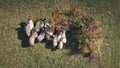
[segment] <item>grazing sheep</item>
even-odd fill
[[[50,31],[46,31],[47,34],[51,36],[53,35],[53,32],[49,30]]]
[[[66,31],[64,30],[62,30],[62,35],[61,33],[62,38],[66,37]]]
[[[35,39],[36,37],[37,39],[38,34],[37,36],[37,32],[32,32],[32,34],[29,39],[29,43],[30,45],[34,45]]]
[[[47,19],[44,19],[44,27],[47,27],[51,25],[49,24]]]
[[[30,24],[30,29],[32,30],[34,26],[34,24],[32,20],[30,19],[28,19],[28,23]]]
[[[32,28],[33,30],[34,25],[32,20],[30,19],[28,19],[28,23],[25,27],[25,31],[27,36],[29,37],[31,33]]]
[[[62,42],[65,43],[67,42],[66,35],[66,31],[64,30],[61,36],[62,38]]]
[[[57,39],[58,43],[62,37],[62,31],[61,30],[58,36]]]
[[[45,35],[46,39],[49,40],[53,40],[50,35],[46,34]]]
[[[35,27],[35,29],[38,33],[40,30],[40,21],[37,21]]]
[[[66,43],[67,39],[66,41],[66,34],[65,36],[66,32],[65,30],[61,31],[60,32],[60,33],[58,37],[58,41],[59,43],[58,48],[61,49],[63,48],[63,43]]]
[[[53,35],[53,47],[54,49],[57,45],[57,36]]]
[[[45,31],[46,33],[51,36],[53,35],[53,33],[50,28],[50,25],[47,23],[45,23],[45,27],[44,25]]]
[[[45,35],[44,31],[43,33],[40,34],[37,38],[38,41],[40,42],[44,39]]]
[[[43,28],[44,27],[44,23],[43,20],[40,24],[40,28]]]
[[[67,40],[65,36],[63,39],[62,37],[62,42],[65,43],[67,42]]]
[[[61,39],[58,46],[59,49],[62,49],[63,47],[63,43]]]
[[[45,32],[49,30],[50,30],[50,26],[47,20],[45,18],[41,23],[40,28],[41,26],[42,30],[46,31]]]

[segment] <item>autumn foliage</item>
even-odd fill
[[[52,19],[55,21],[59,19],[60,18],[59,13],[59,11],[57,7],[54,11],[53,13],[52,11]]]
[[[95,17],[86,12],[82,11],[75,6],[72,10],[70,10],[67,12],[66,13],[67,17],[66,15],[67,21],[71,29],[70,30],[70,34],[72,34],[71,37],[71,39],[76,39],[71,43],[75,43],[76,46],[77,44],[77,48],[79,52],[79,53],[85,57],[90,57],[92,62],[98,60],[100,60],[101,55],[100,46],[102,45],[103,41],[103,37],[102,33],[101,24]]]

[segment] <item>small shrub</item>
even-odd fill
[[[75,39],[77,40],[73,41],[77,43],[75,44],[79,46],[77,47],[80,53],[84,56],[88,55],[89,53],[89,57],[91,57],[93,59],[98,59],[98,56],[100,59],[100,45],[101,45],[103,41],[103,37],[102,35],[100,22],[96,20],[97,19],[88,13],[86,13],[80,10],[76,7],[75,7],[71,10],[70,10],[65,13],[66,15],[67,20],[68,24],[70,27],[70,32],[72,33],[69,33],[73,35],[71,35],[72,37],[70,38]]]

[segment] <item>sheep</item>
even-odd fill
[[[37,21],[35,27],[35,29],[38,33],[40,30],[40,21]]]
[[[63,43],[66,43],[66,36],[65,35],[66,31],[64,30],[65,31],[60,31],[60,35],[59,33],[57,41],[59,43],[58,48],[61,49],[63,48]]]
[[[45,36],[47,40],[53,40],[50,35],[46,34]]]
[[[51,25],[49,24],[47,19],[44,19],[43,23],[44,21],[44,27],[47,27]]]
[[[45,25],[44,29],[45,33],[51,36],[53,35],[53,32],[51,31],[49,26]]]
[[[50,31],[46,31],[46,33],[50,36],[54,35],[53,34],[53,32],[49,30]]]
[[[67,40],[65,36],[63,39],[62,37],[62,42],[65,43],[67,42]]]
[[[40,24],[40,28],[43,28],[44,27],[44,23],[43,20]]]
[[[47,22],[45,22],[44,28],[46,33],[51,36],[53,35],[53,31],[51,31],[50,26],[51,25]]]
[[[58,43],[62,37],[62,31],[60,31],[59,36],[58,34],[57,38]]]
[[[34,45],[35,39],[36,37],[37,39],[38,34],[37,36],[37,32],[32,32],[32,34],[29,39],[29,43],[30,45]]]
[[[37,38],[38,41],[40,42],[44,39],[45,35],[44,31],[43,33],[40,34]]]
[[[57,36],[55,35],[53,35],[53,47],[54,49],[57,45]]]
[[[59,42],[58,48],[61,49],[63,48],[63,43],[61,39]]]
[[[30,29],[32,30],[34,26],[34,24],[32,20],[30,18],[28,21],[30,25]]]
[[[33,30],[34,25],[32,20],[30,19],[28,19],[28,23],[25,27],[25,31],[27,36],[29,37],[31,33],[32,28]]]
[[[61,36],[63,44],[64,43],[68,42],[67,41],[66,36],[66,31],[64,29],[63,32]]]

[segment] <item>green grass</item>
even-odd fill
[[[0,0],[0,68],[58,68],[56,67],[61,68],[120,68],[120,22],[120,0]],[[88,62],[90,60],[87,58],[83,59],[78,57],[78,55],[70,55],[74,53],[74,51],[71,51],[71,48],[67,46],[66,46],[63,48],[65,49],[52,51],[52,47],[47,44],[43,43],[39,43],[35,44],[35,47],[28,47],[24,48],[21,46],[22,40],[21,36],[20,38],[16,29],[20,28],[20,27],[19,23],[24,22],[26,22],[28,18],[30,18],[34,20],[34,21],[41,18],[51,18],[51,12],[56,8],[54,7],[59,6],[60,8],[60,12],[64,12],[64,10],[66,10],[77,4],[82,10],[84,10],[94,15],[98,18],[98,20],[102,22],[103,33],[105,40],[104,38],[104,43],[102,47],[101,48],[103,54],[102,56],[102,60],[93,64],[92,64]]]

